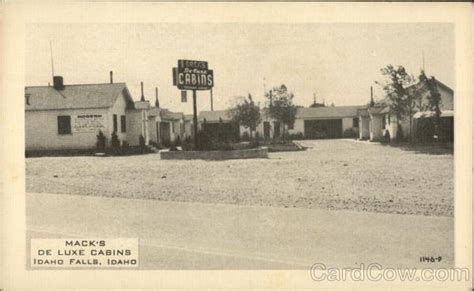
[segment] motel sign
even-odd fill
[[[214,82],[213,70],[209,70],[207,61],[183,60],[178,60],[178,66],[172,69],[173,79],[173,85],[177,87],[181,92],[181,98],[182,102],[187,100],[186,91],[184,90],[192,90],[193,94],[193,118],[194,140],[195,147],[197,147],[197,136],[198,128],[196,90],[211,90],[211,105],[212,103],[212,90]]]
[[[204,61],[184,60],[178,60],[178,64],[177,68],[173,68],[173,85],[177,86],[181,90],[209,90],[214,86],[213,70],[208,69],[208,63]]]

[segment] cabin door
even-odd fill
[[[160,122],[159,130],[160,138],[160,143],[164,145],[168,145],[170,142],[170,123],[168,122]]]

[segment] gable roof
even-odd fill
[[[51,86],[35,86],[25,87],[25,95],[29,95],[29,105],[25,104],[25,110],[29,111],[38,110],[78,109],[91,108],[105,108],[112,107],[115,103],[117,99],[123,92],[128,104],[126,108],[133,108],[133,100],[125,83],[106,83],[104,84],[88,84],[66,85],[63,90],[57,90]]]
[[[412,92],[415,90],[428,90],[426,83],[426,81],[422,81],[424,82],[418,82],[408,87],[407,88],[408,91]],[[434,79],[437,87],[443,89],[447,91],[451,94],[455,93],[454,92],[452,89],[440,81],[436,79]]]
[[[392,102],[388,97],[382,99],[375,102],[374,106],[367,106],[368,110],[369,110],[370,114],[383,114],[390,113],[390,106]],[[426,81],[422,82],[418,82],[412,85],[411,85],[406,88],[409,93],[412,94],[414,93],[424,95],[422,94],[427,94],[428,90],[426,83]],[[446,91],[451,95],[451,99],[454,92],[451,88],[436,79],[435,80],[437,87],[442,89]]]
[[[160,113],[161,118],[163,119],[172,120],[179,120],[184,118],[184,114],[181,112],[174,112],[170,111],[167,109],[162,109]]]
[[[331,106],[327,107],[305,108],[297,108],[296,119],[320,118],[333,118],[354,117],[358,117],[357,110],[365,107],[363,106]]]
[[[231,117],[228,110],[218,110],[214,111],[202,111],[199,113],[198,120],[202,122],[205,118],[207,122],[219,122],[221,118],[223,122],[224,121],[230,121]]]

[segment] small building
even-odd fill
[[[272,139],[281,137],[285,132],[291,135],[300,135],[306,138],[332,138],[357,137],[359,133],[359,125],[358,110],[365,108],[362,106],[341,106],[338,107],[297,108],[295,120],[293,126],[284,125],[270,116],[268,108],[261,109],[261,121],[256,127],[255,134],[264,139]],[[233,123],[228,110],[221,110],[219,111],[202,111],[199,115],[199,128],[207,132],[212,135],[216,135],[220,132],[224,131],[229,133],[236,139],[250,135],[250,129],[242,126],[238,126]]]
[[[113,83],[111,74],[111,83],[65,85],[61,76],[54,77],[54,86],[29,86],[25,88],[25,133],[26,151],[95,149],[97,141],[97,136],[101,131],[106,138],[106,146],[110,146],[112,134],[116,134],[120,144],[127,144],[131,146],[138,146],[142,138],[145,145],[152,143],[167,145],[179,139],[183,140],[186,136],[184,114],[172,112],[166,109],[157,107],[151,107],[149,101],[145,100],[143,93],[143,83],[141,84],[142,94],[140,101],[134,101],[125,83]]]
[[[362,109],[358,110],[359,122],[361,126],[359,137],[362,139],[368,139],[372,141],[390,140],[394,140],[399,136],[407,137],[411,135],[416,139],[420,139],[425,140],[434,135],[434,113],[428,107],[428,103],[429,91],[427,87],[426,81],[419,82],[407,88],[408,92],[415,95],[417,100],[415,108],[412,117],[411,128],[409,116],[402,116],[401,120],[397,121],[397,117],[390,108],[391,102],[389,98],[385,98],[366,106]],[[436,79],[436,88],[441,96],[440,108],[441,112],[440,129],[441,139],[453,141],[454,123],[454,106],[453,99],[454,95],[453,90]]]
[[[163,144],[172,143],[179,140],[182,141],[185,139],[184,114],[181,112],[172,112],[167,109],[162,109],[160,112],[160,125],[159,123],[160,143]]]
[[[293,127],[289,128],[288,131],[291,134],[302,134],[306,138],[332,138],[355,137],[359,135],[359,123],[358,110],[364,108],[361,106],[328,106],[330,107],[297,108],[296,119]]]
[[[261,123],[257,125],[256,130],[259,136],[265,139],[269,139],[278,138],[283,134],[284,130],[288,129],[288,127],[271,117],[269,113],[269,109],[264,107],[261,111],[261,116],[262,120]]]
[[[217,139],[232,140],[239,140],[241,133],[241,126],[232,121],[232,118],[229,110],[218,110],[214,111],[201,111],[198,116],[198,129],[204,132],[210,136]]]
[[[125,83],[86,84],[70,85],[65,85],[61,76],[55,76],[53,86],[29,86],[25,88],[25,144],[26,150],[88,149],[95,147],[99,130],[105,135],[109,144],[113,131],[121,141],[129,139],[130,128],[134,125],[135,120],[129,119],[128,112],[135,110],[135,104]]]

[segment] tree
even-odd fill
[[[427,109],[435,113],[434,124],[434,135],[439,137],[439,131],[441,115],[441,111],[440,107],[441,103],[441,96],[438,90],[437,84],[435,77],[431,76],[431,78],[427,77],[424,71],[421,71],[419,78],[420,83],[425,83],[428,91],[427,99],[428,103],[427,105]]]
[[[241,125],[246,128],[249,128],[250,132],[250,138],[252,138],[252,134],[256,129],[257,125],[261,122],[261,118],[260,109],[257,105],[255,105],[251,95],[249,92],[247,99],[242,99],[244,100],[233,107],[229,109],[230,116],[235,123]]]
[[[391,113],[395,114],[397,118],[397,140],[402,136],[400,121],[407,116],[409,117],[410,129],[410,137],[411,135],[412,121],[414,112],[415,96],[408,91],[407,88],[414,83],[414,77],[408,74],[403,66],[399,66],[396,68],[389,64],[387,67],[381,69],[382,75],[386,77],[387,81],[381,85],[390,101],[390,109]]]
[[[269,102],[269,115],[281,123],[288,126],[292,126],[295,120],[297,108],[293,103],[294,94],[283,84],[281,86],[275,87],[271,90],[265,94],[265,95]],[[283,130],[283,136],[285,136],[285,127]]]
[[[105,152],[106,142],[106,137],[100,129],[97,135],[96,134],[97,139],[96,143],[96,147],[98,151],[98,152],[103,153]]]

